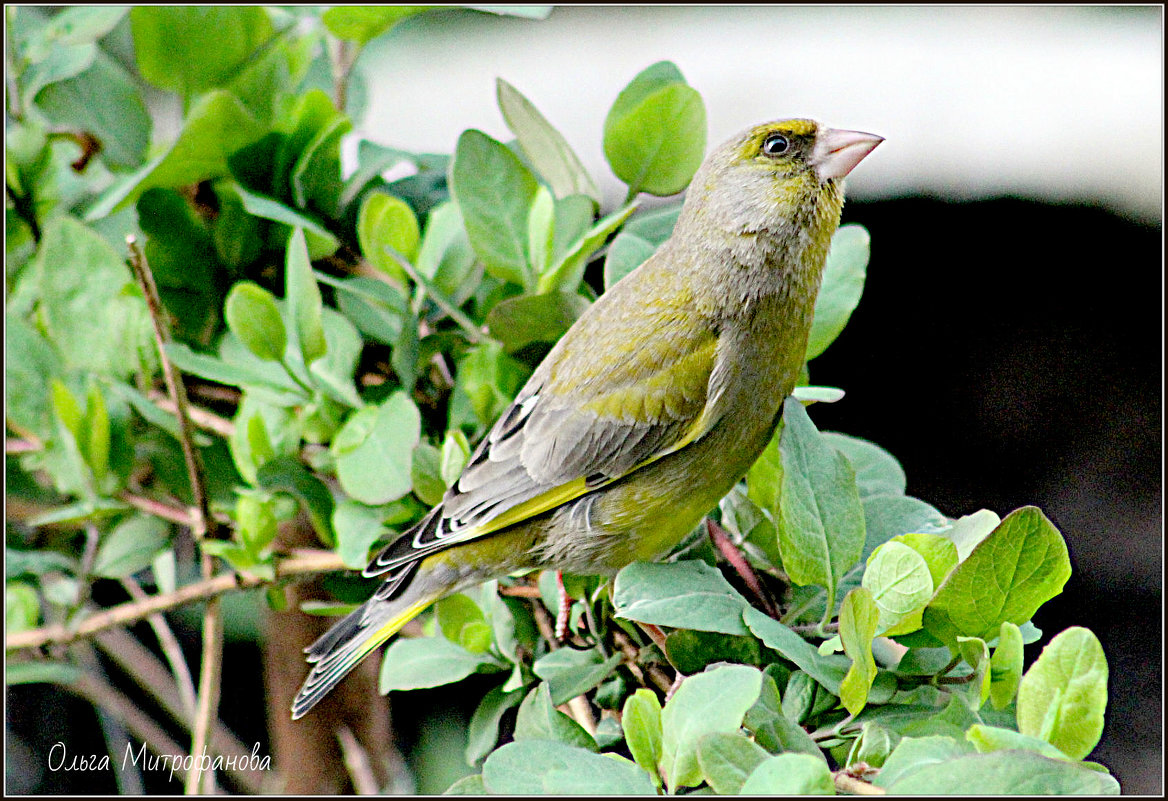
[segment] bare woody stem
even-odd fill
[[[269,580],[249,574],[226,573],[186,585],[169,594],[149,596],[141,601],[131,601],[89,616],[72,630],[61,624],[14,633],[7,636],[5,642],[6,651],[35,648],[53,645],[63,645],[92,637],[97,633],[111,628],[130,625],[157,613],[168,611],[192,603],[209,600],[230,591],[250,589],[270,584]],[[307,578],[317,574],[347,569],[339,556],[332,552],[319,550],[304,550],[276,563],[276,580]]]

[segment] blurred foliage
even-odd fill
[[[9,432],[6,609],[7,632],[78,621],[99,609],[89,588],[100,580],[132,579],[149,593],[168,593],[196,578],[198,553],[180,546],[186,531],[144,510],[137,498],[180,508],[192,502],[174,415],[160,404],[161,372],[144,297],[125,263],[127,234],[142,241],[176,339],[165,352],[218,425],[197,434],[214,513],[230,521],[231,538],[200,545],[235,569],[271,579],[280,558],[279,525],[304,511],[320,543],[352,568],[419,519],[457,477],[472,448],[554,342],[599,295],[649,256],[671,233],[680,202],[639,211],[638,194],[674,195],[686,187],[706,148],[704,102],[671,62],[652,64],[620,91],[603,125],[604,150],[614,174],[628,185],[628,203],[609,210],[569,143],[517,88],[499,79],[497,100],[514,141],[465,130],[453,154],[407,153],[370,140],[356,143],[357,163],[343,170],[341,148],[362,105],[361,47],[427,7],[270,7],[5,8],[10,44],[6,139],[6,425]],[[783,427],[748,476],[715,510],[717,547],[699,530],[664,564],[631,564],[612,581],[565,575],[572,599],[565,648],[541,628],[558,603],[552,574],[508,579],[442,600],[423,618],[429,636],[394,641],[381,666],[382,693],[456,684],[478,673],[491,679],[464,732],[446,722],[418,747],[446,752],[456,739],[475,773],[454,784],[454,793],[651,793],[703,786],[716,793],[832,792],[834,769],[894,792],[992,792],[1117,792],[1104,768],[1084,761],[1101,733],[1108,671],[1097,639],[1084,628],[1060,633],[1025,672],[1022,645],[1040,637],[1028,620],[1064,586],[1071,570],[1063,537],[1037,508],[951,519],[905,492],[904,470],[875,443],[817,430],[800,401],[837,399],[841,392],[802,386],[786,404]],[[833,243],[807,357],[819,356],[842,331],[863,290],[870,238],[860,226],[842,226]],[[8,682],[76,683],[86,664],[8,655]],[[159,91],[182,99],[182,129],[168,142],[156,137],[146,98]],[[475,7],[539,18],[546,7]],[[660,676],[684,678],[662,707]],[[405,163],[412,174],[391,181],[381,176]],[[424,754],[414,764],[450,770]],[[720,566],[728,549],[746,556]]]

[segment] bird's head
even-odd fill
[[[711,224],[727,232],[749,234],[765,231],[777,233],[793,228],[810,232],[821,217],[833,231],[843,204],[842,179],[882,141],[882,137],[862,132],[830,128],[808,119],[791,119],[761,124],[732,137],[712,152],[694,177],[687,200]]]

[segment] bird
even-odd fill
[[[826,257],[843,208],[843,180],[884,138],[870,133],[832,128],[801,118],[768,122],[744,130],[711,151],[693,176],[673,232],[654,254],[601,295],[551,349],[475,450],[437,506],[370,560],[362,575],[382,579],[372,596],[305,649],[311,669],[292,705],[292,718],[302,718],[362,660],[436,600],[469,586],[527,570],[552,569],[587,575],[611,575],[627,564],[661,557],[682,540],[746,473],[770,440],[801,371]]]

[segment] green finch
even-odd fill
[[[581,574],[611,574],[631,562],[659,557],[676,545],[745,474],[769,441],[800,374],[825,260],[843,208],[842,179],[883,140],[873,134],[827,128],[809,120],[797,119],[761,124],[737,135],[713,151],[694,175],[672,237],[650,258],[601,296],[557,343],[476,449],[461,475],[423,520],[375,556],[363,575],[384,580],[372,597],[305,650],[313,667],[291,708],[294,719],[304,715],[366,656],[437,599],[470,585],[530,569],[559,569]]]

